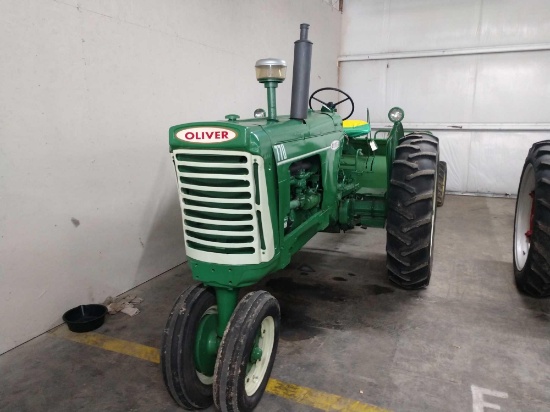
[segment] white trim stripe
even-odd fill
[[[296,161],[301,159],[321,152],[326,151],[330,149],[330,147],[331,146],[316,150],[315,151],[306,153],[302,155],[284,160],[276,164],[279,165],[280,165]]]

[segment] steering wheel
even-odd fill
[[[324,87],[326,88],[321,88],[312,93],[309,99],[309,108],[312,109],[312,100],[315,100],[325,106],[329,109],[335,111],[337,106],[345,101],[349,100],[351,104],[351,110],[347,117],[344,117],[343,120],[350,118],[354,111],[354,103],[351,97],[346,93],[339,89],[331,87]],[[327,90],[336,91],[346,96],[346,98],[335,103],[331,102],[325,102],[315,97],[316,94]]]

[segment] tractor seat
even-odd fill
[[[361,120],[355,120],[349,119],[343,121],[343,125],[344,131],[349,137],[354,138],[368,134],[371,130],[370,124],[365,121]]]

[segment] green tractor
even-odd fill
[[[387,264],[389,280],[406,289],[424,288],[429,284],[432,267],[436,204],[442,204],[445,191],[445,164],[439,161],[438,139],[429,132],[405,134],[402,122],[405,113],[397,107],[390,110],[391,130],[372,135],[369,122],[348,120],[354,108],[353,99],[341,90],[326,88],[309,95],[312,44],[308,39],[308,24],[301,24],[300,39],[295,42],[291,109],[289,116],[278,116],[276,109],[276,88],[286,77],[286,63],[279,59],[261,59],[256,64],[257,79],[267,90],[267,113],[262,109],[255,110],[254,118],[243,120],[232,113],[222,121],[180,124],[169,129],[169,142],[177,178],[188,262],[194,279],[199,282],[182,293],[173,306],[162,338],[161,365],[165,383],[174,400],[185,409],[202,409],[214,403],[221,411],[252,411],[264,393],[273,365],[279,340],[280,310],[277,300],[265,290],[248,293],[239,301],[240,290],[287,266],[293,256],[319,231],[339,233],[361,226],[387,228]],[[337,102],[323,101],[322,93],[340,92],[343,98]],[[343,103],[352,107],[344,119],[335,109]],[[318,103],[321,110],[312,110]]]

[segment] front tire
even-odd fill
[[[514,223],[513,261],[516,285],[522,291],[529,295],[536,297],[550,297],[550,140],[534,143],[531,148],[525,162],[519,184]]]
[[[253,410],[260,401],[266,387],[274,362],[278,344],[280,321],[280,309],[277,300],[266,291],[256,291],[248,294],[240,301],[235,310],[225,331],[219,350],[214,376],[214,403],[223,412],[248,412]]]
[[[402,138],[396,150],[388,193],[387,236],[387,267],[390,280],[405,289],[418,289],[428,286],[431,277],[437,194],[437,175],[439,156],[438,138],[431,134],[410,134]]]
[[[212,373],[201,373],[196,365],[195,348],[198,341],[197,336],[199,329],[204,335],[205,325],[217,323],[217,310],[215,292],[211,289],[199,284],[190,287],[179,296],[174,305],[170,314],[163,334],[161,348],[161,367],[165,384],[172,398],[182,407],[188,410],[203,409],[208,407],[213,403],[212,392],[213,370],[216,354],[211,354]],[[211,316],[216,317],[207,322]]]

